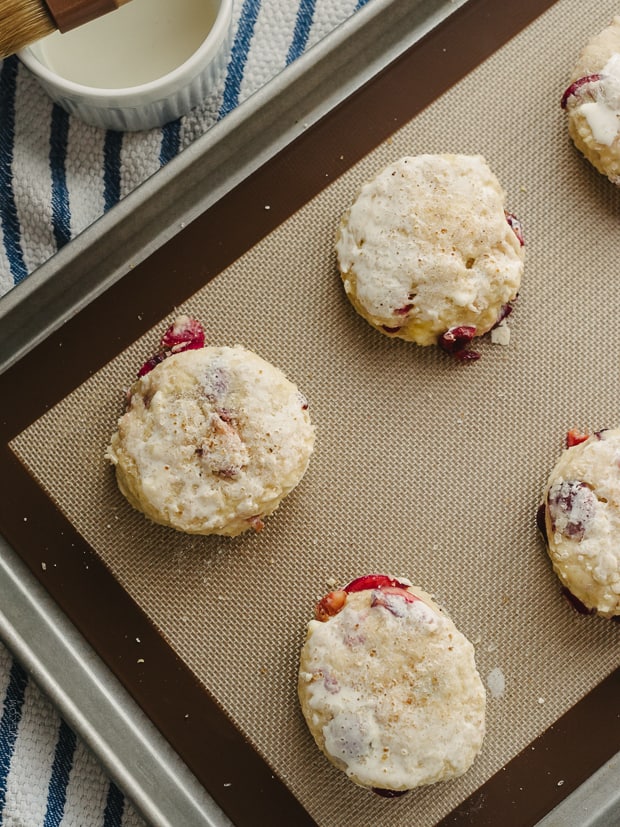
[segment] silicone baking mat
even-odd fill
[[[20,394],[56,402],[10,441],[10,454],[28,470],[25,493],[8,531],[40,578],[85,631],[227,811],[244,824],[304,822],[297,803],[320,826],[351,825],[431,825],[463,815],[471,823],[497,823],[483,785],[515,767],[515,779],[536,749],[550,751],[545,735],[570,710],[598,708],[589,736],[602,726],[609,743],[588,759],[587,735],[577,771],[560,754],[548,760],[542,777],[512,783],[498,803],[506,823],[529,824],[579,781],[589,762],[602,763],[619,745],[617,710],[602,703],[617,682],[619,624],[577,613],[563,596],[536,531],[535,514],[541,491],[569,427],[591,430],[618,424],[618,360],[613,345],[620,305],[616,282],[619,191],[587,165],[569,143],[559,102],[577,52],[587,37],[607,25],[616,8],[608,1],[578,12],[572,0],[560,0],[423,110],[400,124],[354,164],[347,129],[330,145],[330,160],[310,174],[326,180],[309,201],[280,222],[284,193],[276,175],[246,197],[247,214],[269,231],[214,277],[218,236],[182,233],[171,248],[141,266],[142,275],[123,306],[110,304],[83,318],[78,339],[62,330],[46,353],[54,373],[37,373],[37,359]],[[488,729],[482,754],[465,777],[387,801],[354,786],[324,759],[308,734],[296,701],[297,655],[315,602],[326,590],[371,570],[406,576],[433,593],[476,647],[477,664],[488,690]],[[230,539],[186,536],[148,522],[122,499],[103,454],[123,405],[124,392],[165,326],[180,311],[201,318],[211,343],[244,344],[283,369],[308,397],[318,439],[308,473],[260,533]],[[481,153],[496,172],[526,232],[526,270],[506,346],[484,341],[480,362],[462,366],[434,348],[421,348],[382,336],[358,318],[344,296],[334,262],[333,239],[338,220],[362,182],[396,157],[426,152]],[[274,806],[270,820],[233,800],[262,771]],[[135,339],[149,296],[162,288],[161,311],[150,310],[153,327]],[[219,754],[233,731],[246,778]],[[458,48],[457,37],[436,40],[434,73],[441,70],[441,49]],[[91,366],[77,384],[59,377],[76,362]],[[203,281],[188,291],[183,283],[193,262]],[[474,3],[468,14],[479,12],[481,27],[488,4]],[[201,740],[206,717],[211,721],[211,741]],[[175,256],[185,239],[193,253]],[[83,609],[76,608],[75,588],[82,590]],[[426,81],[422,74],[409,80],[413,89]],[[295,171],[303,175],[303,151]]]

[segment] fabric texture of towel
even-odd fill
[[[53,255],[243,101],[358,10],[368,0],[235,0],[233,45],[230,60],[218,87],[200,108],[160,129],[137,133],[108,132],[85,125],[54,104],[15,55],[0,61],[0,296],[5,295]],[[15,827],[137,827],[145,824],[127,799],[9,651],[0,644],[0,825]]]

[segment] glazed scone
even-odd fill
[[[261,530],[264,518],[275,510],[286,495],[299,483],[307,468],[316,435],[309,416],[307,400],[280,370],[243,346],[227,347],[207,346],[173,352],[141,376],[130,389],[127,407],[110,442],[107,457],[114,464],[119,488],[133,506],[154,521],[188,533],[236,536],[250,528]]]
[[[543,496],[542,515],[539,524],[545,536],[549,556],[555,571],[563,585],[587,609],[606,617],[620,616],[620,494],[620,427],[612,430],[603,430],[569,447],[563,452],[551,473]]]
[[[607,176],[612,183],[620,185],[620,16],[616,16],[608,27],[588,41],[581,53],[571,75],[571,83],[564,93],[561,103],[567,113],[568,131],[575,145],[598,171]]]
[[[523,236],[517,219],[505,210],[505,193],[482,156],[444,154],[403,157],[385,168],[363,186],[341,220],[336,237],[337,260],[346,294],[358,313],[380,332],[423,345],[439,344],[450,352],[462,352],[472,338],[486,334],[505,317],[519,291],[524,265]]]
[[[485,729],[485,691],[475,665],[473,646],[428,595],[404,579],[383,575],[366,575],[327,595],[317,606],[314,619],[309,622],[300,660],[298,691],[303,716],[317,744],[329,760],[357,784],[383,794],[398,794],[419,786],[453,778],[467,772],[482,747]]]

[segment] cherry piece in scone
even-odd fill
[[[523,231],[523,227],[521,221],[512,212],[505,211],[505,215],[507,222],[513,231],[519,242],[520,246],[524,246],[525,243]]]
[[[372,590],[371,607],[381,606],[396,616],[404,616],[404,603],[412,603],[420,599],[409,591],[407,585],[400,582],[394,578],[381,574],[370,574],[355,579],[343,589],[348,593]]]
[[[402,617],[406,615],[406,603],[413,603],[419,600],[418,597],[406,589],[400,587],[390,586],[386,586],[379,589],[374,590],[371,601],[371,607],[379,606],[385,609],[395,616]]]
[[[600,73],[593,73],[582,77],[570,84],[563,94],[561,100],[561,105],[562,109],[566,109],[570,98],[574,96],[579,97],[586,91],[586,87],[601,80],[602,76]]]
[[[173,324],[167,328],[160,341],[160,345],[163,350],[171,350],[176,353],[180,350],[197,349],[204,347],[205,341],[205,333],[204,329],[199,321],[186,315],[177,318]]]
[[[581,601],[566,587],[562,587],[562,593],[571,606],[580,614],[585,615],[590,615],[595,614],[595,610],[589,608]]]
[[[461,362],[475,361],[481,357],[478,352],[469,350],[468,346],[475,336],[476,330],[475,326],[469,325],[462,325],[450,328],[438,338],[438,344],[440,348]]]
[[[371,606],[384,605],[390,612],[395,597],[410,602],[420,599],[408,591],[407,585],[387,575],[381,574],[368,574],[355,579],[341,589],[337,589],[324,596],[317,604],[315,608],[315,619],[324,622],[339,613],[345,605],[348,594],[357,592],[368,591],[376,592],[373,596]],[[396,609],[393,614],[400,614]],[[381,596],[385,594],[385,599]]]
[[[541,503],[537,509],[536,518],[536,525],[546,544],[548,543],[548,538],[546,526],[546,507],[545,503]]]
[[[395,798],[400,797],[404,795],[410,791],[408,790],[393,790],[381,788],[372,788],[372,792],[382,797],[389,798]]]
[[[547,505],[553,530],[570,539],[580,541],[584,537],[595,514],[597,501],[594,493],[586,483],[578,480],[566,480],[552,486],[547,497]]]
[[[566,438],[566,447],[568,448],[573,447],[585,441],[589,438],[589,434],[581,432],[577,428],[572,428],[567,431]]]
[[[407,585],[400,582],[394,578],[383,574],[369,574],[356,578],[344,587],[344,591],[348,593],[356,592],[375,589],[394,588],[407,589]]]
[[[512,313],[513,309],[513,305],[510,303],[505,303],[501,308],[499,312],[497,320],[494,326],[494,328],[498,327],[501,323],[505,319]]]
[[[475,335],[476,331],[475,326],[467,325],[461,325],[449,329],[439,337],[438,343],[443,350],[449,353],[455,353],[465,348],[471,342]]]
[[[150,357],[141,367],[138,373],[138,377],[141,377],[153,370],[156,366],[164,360],[169,354],[164,352],[160,352]]]
[[[188,316],[180,316],[166,330],[160,340],[160,350],[149,358],[142,366],[137,374],[139,378],[153,370],[160,362],[172,355],[187,350],[198,349],[204,347],[205,341],[205,332],[199,321]]]
[[[409,293],[404,304],[393,309],[392,314],[396,318],[395,320],[397,323],[393,325],[381,325],[381,329],[386,333],[390,335],[398,333],[406,321],[405,319],[402,323],[398,323],[398,317],[406,317],[414,307],[413,300],[415,297],[415,293]]]

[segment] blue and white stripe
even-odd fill
[[[15,183],[13,175],[13,163],[15,152],[16,93],[19,68],[16,58],[12,57],[3,62],[0,72],[0,202],[0,219],[3,235],[3,243],[10,275],[14,284],[19,283],[29,274],[25,263],[15,193]]]
[[[7,657],[5,665],[9,667],[8,678],[0,721],[0,819],[6,824],[5,814],[8,808],[7,802],[11,797],[9,793],[9,779],[17,741],[19,728],[21,721],[28,679],[25,672],[18,663]]]
[[[235,36],[229,64],[217,91],[197,110],[162,129],[141,133],[105,132],[83,124],[53,105],[33,78],[14,56],[0,62],[0,297],[6,293],[218,121],[361,7],[369,0],[236,0],[234,11]],[[4,827],[144,827],[142,820],[92,756],[5,648],[0,645],[0,823]]]
[[[3,703],[0,712],[0,823],[6,827],[121,827],[144,827],[144,823],[113,782],[108,779],[91,753],[61,718],[22,668],[4,648],[0,648],[0,673],[4,679],[2,687]]]

